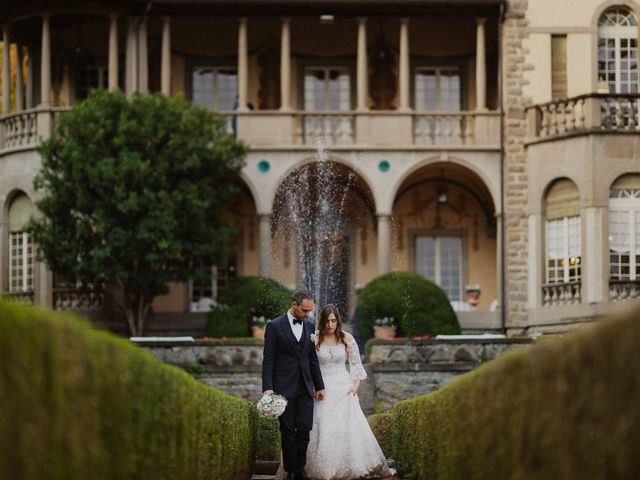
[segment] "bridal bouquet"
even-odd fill
[[[257,406],[258,411],[264,416],[270,418],[275,418],[280,416],[284,411],[287,405],[287,401],[285,397],[275,393],[271,395],[265,395],[258,401]]]

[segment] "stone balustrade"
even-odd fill
[[[53,304],[55,309],[66,310],[97,310],[103,307],[103,294],[100,292],[84,292],[70,288],[54,288],[53,293]]]
[[[542,285],[542,297],[544,306],[557,305],[562,305],[580,303],[581,299],[581,282],[558,283],[553,283]]]
[[[418,146],[430,148],[451,147],[466,148],[478,147],[499,148],[499,114],[495,112],[417,112],[377,111],[373,112],[331,111],[310,112],[300,111],[283,112],[277,111],[225,111],[220,113],[224,120],[223,127],[226,133],[237,136],[256,147],[280,148],[302,146],[316,147],[319,142],[332,147],[357,145],[390,146],[397,148]],[[69,107],[56,107],[47,109],[38,108],[0,116],[0,153],[17,149],[35,148],[40,140],[48,137],[61,114],[68,111]]]
[[[466,373],[486,361],[492,360],[511,347],[521,347],[532,343],[527,339],[483,339],[462,340],[376,341],[371,343],[365,362],[365,368],[370,378],[362,384],[359,396],[362,406],[366,413],[389,410],[398,401],[438,389],[460,374]],[[166,363],[179,367],[191,373],[199,380],[208,385],[255,402],[261,393],[261,369],[263,350],[262,342],[255,340],[230,340],[175,344],[149,344],[145,345],[155,356]]]
[[[527,107],[528,125],[527,142],[532,142],[566,136],[598,132],[639,132],[640,128],[638,115],[640,94],[589,94]]]
[[[27,291],[25,292],[3,292],[2,295],[4,297],[13,300],[13,301],[27,305],[34,305],[34,291]]]
[[[609,300],[613,302],[620,302],[634,300],[640,297],[640,280],[609,280]]]
[[[34,110],[28,110],[24,111],[5,115],[0,123],[0,127],[1,150],[25,147],[32,147],[36,145],[38,137],[37,112]]]

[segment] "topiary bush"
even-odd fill
[[[55,479],[76,480],[138,479],[143,480],[219,479],[244,480],[251,476],[256,444],[257,409],[248,402],[197,382],[182,370],[163,364],[150,353],[108,333],[91,329],[87,324],[70,315],[19,306],[0,300],[0,478],[19,480]]]
[[[263,461],[279,461],[281,453],[281,439],[279,427],[279,420],[276,418],[267,418],[259,415],[257,425],[256,460]]]
[[[393,317],[398,328],[397,336],[409,336],[409,337],[440,334],[460,334],[460,329],[457,318],[444,291],[432,282],[417,274],[409,272],[393,272],[377,278],[367,284],[360,292],[358,299],[358,307],[360,315],[360,332],[364,338],[372,338],[375,318]]]
[[[387,458],[391,456],[392,450],[392,436],[394,421],[393,413],[384,413],[382,414],[376,414],[369,416],[367,420],[383,452]]]
[[[420,480],[498,479],[557,480],[592,479],[638,479],[640,470],[640,363],[636,360],[640,341],[640,310],[637,309],[614,321],[605,321],[580,331],[544,341],[527,348],[516,348],[468,373],[457,378],[436,392],[397,403],[393,410],[393,456],[400,472],[415,472]]]
[[[209,313],[206,330],[209,337],[241,337],[250,335],[250,329],[252,317],[264,317],[268,319],[272,319],[280,315],[290,307],[292,292],[277,282],[269,278],[248,276],[233,279],[228,288],[221,293],[219,300],[219,306]]]

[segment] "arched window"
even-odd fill
[[[575,184],[567,179],[560,179],[553,184],[548,191],[545,201],[546,241],[546,284],[555,284],[578,283],[581,279],[581,226],[579,192]]]
[[[640,174],[628,174],[617,179],[610,188],[609,213],[609,244],[610,266],[610,281],[632,281],[640,279]]]
[[[614,7],[605,11],[599,19],[598,30],[598,80],[606,82],[610,93],[616,93],[625,94],[638,92],[638,57],[637,53],[638,31],[638,23],[635,14],[625,7]]]
[[[34,284],[33,245],[32,240],[29,234],[23,231],[25,225],[32,214],[33,209],[32,204],[28,197],[24,194],[19,194],[12,201],[9,208],[9,291],[12,293],[21,293],[32,292]]]

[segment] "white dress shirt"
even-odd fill
[[[294,324],[293,322],[295,318],[291,313],[290,311],[287,311],[287,314],[289,321],[291,327],[294,335],[295,336],[297,341],[300,341],[303,331],[303,325],[300,323]]]

